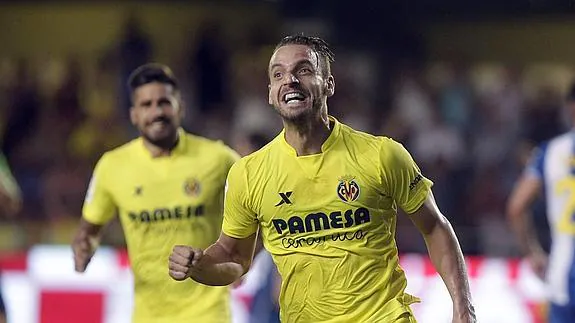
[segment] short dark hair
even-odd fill
[[[297,35],[290,35],[283,38],[276,46],[274,50],[275,51],[281,47],[287,45],[304,45],[309,47],[318,54],[321,60],[320,63],[322,67],[325,76],[332,74],[331,73],[331,65],[335,60],[335,55],[330,48],[328,43],[324,40],[318,37],[313,36]]]
[[[171,85],[175,90],[179,90],[178,82],[171,69],[167,66],[162,64],[156,63],[149,63],[136,68],[130,75],[127,84],[130,91],[132,93],[139,87],[151,83],[156,82]]]

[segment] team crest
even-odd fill
[[[199,181],[194,178],[189,178],[184,182],[184,186],[183,186],[185,194],[191,197],[198,197],[201,191],[201,186],[199,182]]]
[[[338,196],[342,201],[347,202],[353,202],[359,197],[360,193],[360,188],[356,181],[354,177],[346,175],[338,179],[339,183],[337,187],[337,192]]]

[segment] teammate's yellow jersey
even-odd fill
[[[89,222],[96,224],[106,224],[118,212],[124,230],[135,283],[135,305],[132,322],[174,323],[185,322],[225,323],[230,322],[229,288],[223,287],[210,287],[197,283],[190,279],[182,282],[175,281],[169,277],[167,265],[171,250],[175,244],[189,245],[206,248],[216,241],[221,230],[223,209],[223,195],[225,180],[230,167],[239,157],[234,151],[221,143],[188,134],[181,130],[179,142],[169,157],[153,158],[140,137],[114,150],[105,153],[96,165],[83,208],[83,217]]]
[[[404,292],[407,282],[398,262],[398,253],[395,240],[397,205],[408,213],[415,212],[424,202],[433,183],[422,176],[419,169],[407,151],[398,143],[388,138],[374,136],[354,130],[330,117],[333,128],[320,154],[298,157],[294,149],[285,141],[284,132],[260,150],[242,159],[231,168],[227,183],[223,229],[224,234],[237,238],[244,238],[256,232],[261,225],[264,246],[272,255],[282,278],[282,286],[280,296],[281,320],[288,323],[349,322],[355,323],[392,322],[404,313],[411,312],[409,305],[418,299]]]

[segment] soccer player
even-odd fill
[[[0,214],[4,216],[12,216],[18,213],[21,208],[22,202],[20,188],[13,176],[7,161],[3,154],[0,153]],[[1,292],[0,293],[0,323],[4,323],[7,321],[5,304],[4,303]]]
[[[165,268],[173,244],[189,244],[207,247],[216,241],[220,233],[222,222],[225,179],[231,166],[239,157],[234,151],[223,144],[186,133],[180,127],[184,109],[177,81],[168,67],[156,64],[149,64],[140,67],[133,72],[128,82],[132,95],[131,120],[140,132],[140,137],[103,155],[97,164],[87,192],[81,222],[73,242],[75,271],[84,272],[98,245],[103,226],[112,219],[117,209],[125,234],[129,256],[135,280],[135,305],[132,322],[174,323],[181,322],[230,322],[229,303],[229,291],[227,287],[209,287],[190,280],[181,284],[169,278]]]
[[[520,246],[525,253],[535,273],[546,282],[549,293],[551,306],[548,312],[550,323],[559,323],[572,322],[575,318],[575,250],[574,246],[575,232],[575,161],[575,133],[571,131],[554,138],[536,147],[522,175],[518,180],[508,200],[507,213],[509,221],[517,236]],[[533,226],[528,215],[528,211],[543,190],[546,203],[546,212],[552,236],[552,242],[549,258],[535,235]],[[575,122],[575,84],[567,97],[567,106]]]
[[[464,260],[459,244],[450,224],[437,207],[430,189],[432,182],[423,176],[408,152],[398,143],[388,138],[377,137],[354,130],[328,115],[327,100],[335,92],[335,82],[330,70],[333,54],[326,43],[318,37],[288,36],[278,44],[269,63],[269,102],[282,118],[284,130],[266,146],[236,163],[228,174],[222,233],[218,241],[207,249],[197,246],[174,246],[169,263],[170,276],[177,280],[191,279],[209,285],[228,285],[248,271],[252,259],[256,234],[260,226],[265,248],[271,253],[282,278],[280,297],[280,317],[283,322],[415,322],[410,305],[418,300],[405,292],[406,278],[399,264],[395,239],[397,207],[401,207],[422,233],[433,262],[444,281],[453,301],[453,322],[475,322]]]

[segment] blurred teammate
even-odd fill
[[[548,287],[550,298],[549,323],[575,322],[575,244],[575,132],[571,131],[542,144],[536,148],[523,174],[518,180],[508,202],[507,214],[511,224],[517,235],[521,247],[526,254],[535,272],[540,278],[545,279]],[[546,212],[552,235],[552,242],[549,258],[535,235],[534,229],[527,212],[543,190],[547,208]],[[575,84],[567,97],[567,106],[575,122]]]
[[[7,161],[3,154],[0,153],[0,215],[3,216],[10,217],[18,213],[21,208],[21,196],[20,189],[12,174]],[[7,321],[5,305],[2,296],[1,289],[0,292],[0,323],[4,323]]]
[[[96,165],[83,208],[83,216],[73,243],[75,271],[84,272],[97,246],[103,226],[114,217],[117,209],[124,230],[131,264],[135,280],[135,307],[133,315],[133,322],[173,323],[182,322],[230,322],[228,288],[206,286],[190,280],[182,284],[169,279],[165,267],[173,244],[189,244],[207,247],[217,239],[221,230],[225,179],[232,164],[239,158],[235,152],[223,144],[186,133],[180,127],[184,109],[177,82],[168,67],[150,63],[134,71],[128,82],[132,93],[131,120],[141,134],[139,138],[104,154]]]
[[[208,285],[228,285],[248,271],[252,259],[257,232],[260,226],[265,248],[271,253],[283,280],[280,295],[280,314],[282,322],[416,322],[409,305],[418,299],[404,292],[407,282],[399,263],[395,239],[397,206],[407,212],[425,239],[432,260],[445,282],[453,301],[453,322],[475,322],[463,256],[450,224],[437,208],[430,188],[432,183],[423,176],[407,151],[393,140],[355,131],[327,114],[327,98],[334,94],[335,83],[330,71],[333,54],[324,41],[316,37],[288,36],[277,45],[269,64],[269,100],[283,120],[284,130],[269,144],[235,164],[228,175],[223,228],[219,240],[207,249],[199,247],[175,246],[170,259],[170,275],[177,280],[192,279]]]

